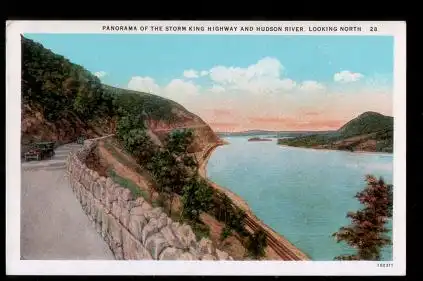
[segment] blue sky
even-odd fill
[[[89,34],[24,34],[28,38],[35,40],[54,52],[64,56],[72,62],[80,65],[99,76],[103,83],[115,86],[154,93],[175,100],[199,115],[218,130],[267,129],[333,129],[361,113],[370,110],[390,115],[392,111],[393,47],[393,37],[383,36],[299,36],[205,35]]]
[[[172,79],[180,77],[185,69],[209,69],[217,65],[246,67],[265,57],[275,57],[281,62],[285,69],[285,75],[294,80],[315,80],[321,82],[331,82],[335,73],[345,69],[361,73],[367,76],[380,74],[385,75],[392,75],[393,69],[393,38],[378,36],[245,36],[211,35],[135,35],[119,34],[115,35],[93,34],[28,34],[24,36],[42,43],[46,47],[68,58],[73,62],[81,65],[93,72],[104,71],[109,74],[102,79],[106,83],[111,84],[126,85],[132,76],[147,76],[154,77],[159,84],[167,83]]]

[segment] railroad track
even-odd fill
[[[254,232],[261,229],[266,234],[268,246],[272,248],[282,259],[283,260],[290,260],[297,261],[304,260],[303,258],[299,257],[280,241],[279,241],[275,238],[273,233],[264,228],[258,223],[257,223],[255,219],[251,217],[251,215],[247,213],[245,219],[245,224],[249,226],[253,232]]]

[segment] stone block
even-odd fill
[[[141,206],[137,206],[135,207],[130,210],[130,214],[132,215],[143,216],[145,211]]]
[[[185,252],[180,255],[178,260],[199,260],[196,257],[189,252]]]
[[[93,187],[93,194],[96,199],[100,200],[102,196],[102,190],[101,183],[96,182]]]
[[[123,255],[125,260],[151,260],[153,259],[150,254],[146,249],[141,243],[141,242],[135,239],[128,231],[124,230],[122,231],[123,249]]]
[[[177,239],[170,226],[165,226],[165,227],[160,230],[160,231],[171,246],[172,246],[179,249],[184,249],[185,247],[183,243],[178,239]]]
[[[124,201],[128,201],[133,199],[133,195],[131,191],[128,189],[124,189],[122,192],[121,197]]]
[[[112,205],[112,209],[111,211],[113,215],[117,218],[120,218],[122,212],[122,208],[119,205],[117,201],[114,201]]]
[[[119,245],[123,244],[122,243],[122,228],[118,222],[113,216],[109,215],[108,216],[108,231],[110,234],[113,240],[114,241]]]
[[[133,235],[134,237],[140,241],[142,241],[142,231],[147,222],[144,216],[140,215],[136,215],[132,214],[131,216],[130,214],[129,225],[129,230]]]
[[[101,234],[103,238],[107,237],[109,225],[108,220],[108,215],[104,212],[102,212],[102,217],[101,222],[102,220],[102,225]]]
[[[113,180],[109,177],[106,179],[105,178],[106,188],[111,189],[112,189],[114,184]]]
[[[126,208],[121,208],[121,214],[119,218],[119,220],[124,227],[127,228],[128,228],[129,224],[130,216],[129,210]]]
[[[199,254],[201,255],[205,255],[207,254],[212,255],[213,253],[213,248],[212,241],[206,238],[202,238],[199,242],[197,248]]]
[[[201,257],[201,260],[215,260],[217,259],[213,256],[208,254],[204,255]]]
[[[167,226],[168,222],[168,218],[166,214],[165,213],[161,213],[158,219],[158,228],[159,230],[166,226]]]
[[[157,220],[160,216],[163,213],[162,208],[158,207],[156,208],[155,208],[151,210],[144,213],[144,217],[145,216],[147,220],[149,220],[153,219],[153,218]]]
[[[165,249],[164,249],[160,255],[159,254],[159,259],[162,260],[178,260],[181,254],[182,256],[183,252],[181,249],[178,249],[173,247],[169,247]]]
[[[141,242],[145,245],[145,243],[148,237],[158,232],[157,224],[157,220],[153,219],[151,219],[143,229],[142,232],[141,236],[142,240]]]
[[[221,251],[218,249],[216,249],[216,255],[219,261],[220,260],[228,260],[229,258],[229,257],[228,253]]]
[[[153,259],[158,260],[161,253],[164,249],[170,246],[169,244],[164,237],[162,233],[158,232],[160,233],[155,233],[147,238],[145,244],[144,242],[145,247],[149,252],[153,258]]]
[[[153,209],[151,205],[146,201],[144,201],[141,206],[143,210],[144,208],[145,212],[147,212]]]
[[[184,248],[188,249],[192,246],[195,247],[197,243],[196,241],[196,237],[191,228],[189,225],[183,225],[177,228],[173,231],[176,237],[184,246]]]

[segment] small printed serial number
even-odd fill
[[[391,268],[393,267],[393,263],[379,263],[378,262],[377,267],[387,268]]]

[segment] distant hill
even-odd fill
[[[217,132],[216,134],[222,137],[233,136],[258,136],[277,137],[275,138],[282,137],[296,137],[309,135],[314,134],[325,134],[332,131],[278,131],[256,130],[246,130],[248,131],[232,132]]]
[[[185,109],[182,105],[168,99],[151,94],[112,87],[105,85],[93,74],[81,66],[73,63],[61,55],[56,54],[39,43],[21,36],[22,56],[22,84],[21,143],[25,144],[35,141],[49,141],[66,142],[73,141],[82,134],[91,137],[99,136],[105,134],[115,133],[117,117],[131,112],[131,116],[137,116],[138,120],[131,120],[140,124],[145,124],[149,134],[156,142],[160,142],[172,129],[183,127],[193,127],[196,134],[195,145],[196,151],[201,150],[209,144],[220,140],[208,125],[199,117]]]
[[[379,113],[370,111],[364,113],[353,119],[340,128],[338,131],[343,137],[347,137],[360,135],[389,130],[393,130],[393,117],[383,115]]]
[[[383,115],[379,113],[370,111],[362,114],[348,122],[336,131],[323,134],[314,134],[306,136],[302,136],[290,139],[279,139],[278,144],[301,147],[344,150],[354,151],[393,152],[393,117]]]

